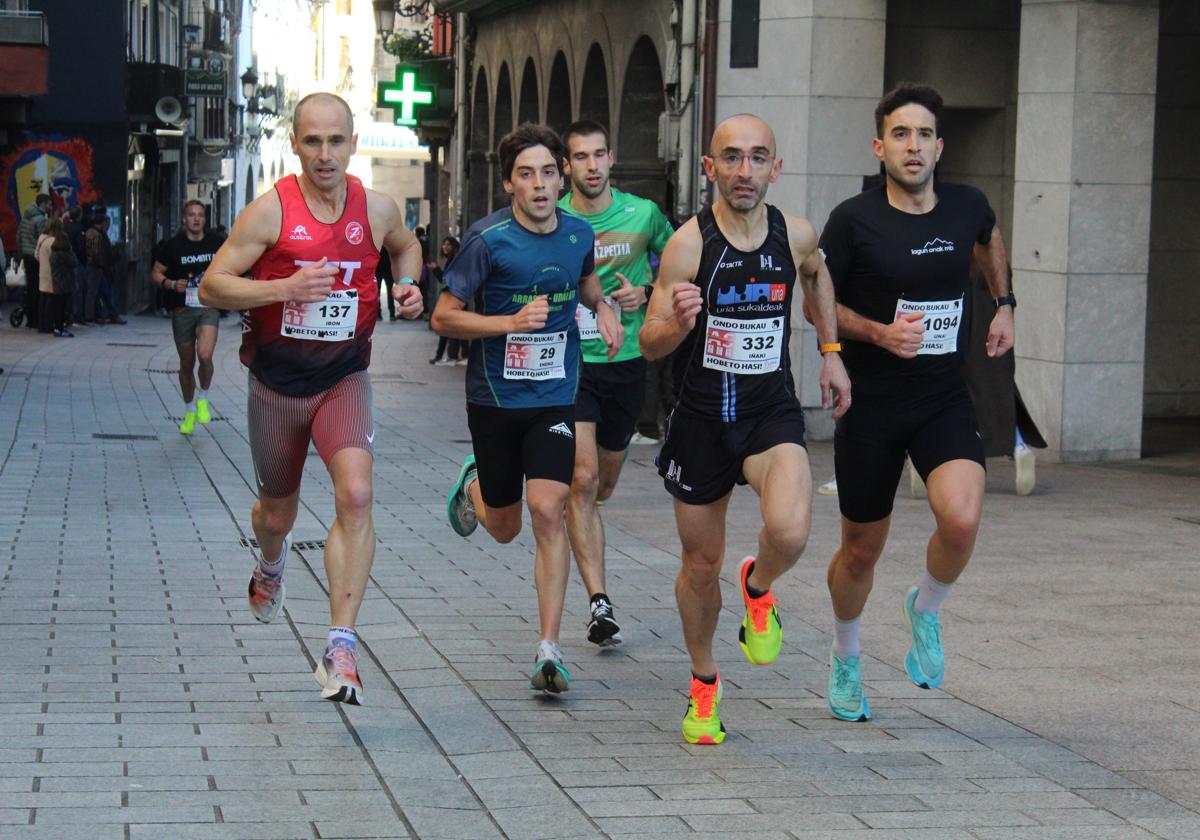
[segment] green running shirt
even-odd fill
[[[634,286],[647,286],[653,279],[648,252],[661,255],[674,229],[656,204],[649,200],[611,188],[612,202],[605,211],[592,215],[578,213],[570,205],[571,191],[557,202],[561,209],[589,223],[595,232],[594,256],[596,268],[605,296],[619,288],[618,271]],[[620,313],[625,332],[624,343],[612,361],[623,361],[640,357],[637,335],[644,321],[646,309],[644,305],[637,310]],[[584,363],[603,363],[608,361],[606,347],[602,339],[592,339],[580,342]]]

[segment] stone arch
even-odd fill
[[[611,124],[611,112],[609,98],[608,72],[604,54],[599,44],[593,41],[588,53],[584,70],[579,99],[579,119],[588,119],[596,121],[607,127]]]
[[[668,181],[665,168],[658,156],[658,119],[666,104],[661,66],[657,51],[650,37],[643,35],[636,42],[629,56],[620,103],[619,136],[615,138],[616,160],[612,176],[623,189],[651,199],[663,207],[668,207]]]
[[[464,223],[468,226],[488,213],[489,154],[491,150],[490,135],[490,107],[486,72],[481,65],[475,77],[467,159],[467,191]]]
[[[491,148],[495,150],[502,138],[513,130],[513,99],[511,78],[507,62],[501,64],[496,87],[493,126],[493,137]],[[504,206],[509,200],[503,188],[502,175],[497,161],[493,160],[492,195],[491,209],[494,210]]]
[[[526,59],[522,73],[518,109],[518,124],[527,122],[538,123],[540,118],[539,88],[536,69],[533,59],[531,57]]]
[[[258,173],[256,187],[256,196],[264,193],[267,188],[265,168],[260,160],[258,167]]]
[[[559,50],[554,57],[550,74],[546,103],[546,124],[561,135],[572,121],[572,91],[567,60],[563,51]]]

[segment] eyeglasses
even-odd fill
[[[725,151],[715,156],[714,160],[727,170],[734,170],[740,168],[743,161],[748,160],[752,171],[762,171],[770,167],[774,160],[774,156],[759,152],[753,152],[749,154],[732,151]]]

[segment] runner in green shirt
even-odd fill
[[[654,202],[611,188],[608,175],[615,158],[604,126],[588,120],[573,123],[564,134],[571,190],[559,201],[559,207],[589,222],[595,232],[595,265],[608,303],[620,312],[626,341],[611,361],[597,330],[595,313],[580,305],[576,313],[580,334],[583,361],[576,402],[576,457],[567,510],[568,536],[583,580],[591,600],[588,639],[601,647],[619,643],[622,637],[606,592],[603,525],[597,503],[612,496],[645,395],[645,361],[639,351],[637,334],[644,320],[653,278],[648,253],[661,254],[674,229]]]

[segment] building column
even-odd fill
[[[1023,0],[1021,21],[1012,257],[1017,297],[1017,381],[1025,401],[1048,441],[1050,458],[1065,461],[1104,460],[1140,457],[1158,25],[1157,2],[1102,2]]]

